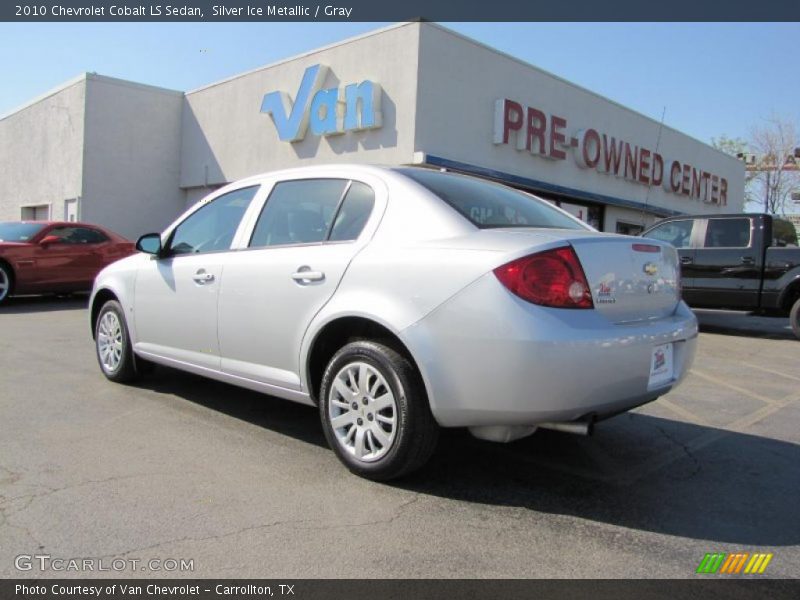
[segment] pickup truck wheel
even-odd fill
[[[103,373],[109,380],[119,383],[125,383],[135,380],[138,375],[129,335],[122,307],[116,300],[109,300],[102,307],[98,315],[95,325],[95,332],[96,352],[99,364]]]
[[[789,318],[793,333],[800,340],[800,296],[795,301],[791,309]]]
[[[438,427],[432,415],[421,379],[416,369],[406,358],[384,344],[368,341],[358,341],[347,344],[334,355],[323,374],[320,396],[320,416],[327,441],[338,457],[353,473],[371,480],[384,481],[405,475],[423,466],[434,451],[438,435]]]

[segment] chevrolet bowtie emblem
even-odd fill
[[[644,265],[643,269],[646,274],[653,276],[657,274],[658,270],[658,268],[656,264],[649,262]]]

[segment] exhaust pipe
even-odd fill
[[[577,420],[579,421],[559,422],[550,422],[538,423],[537,426],[541,428],[564,432],[579,435],[588,436],[593,433],[594,420]]]

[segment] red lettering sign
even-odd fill
[[[550,125],[550,152],[549,154],[551,158],[562,160],[566,158],[566,153],[556,145],[561,146],[567,141],[563,129],[566,127],[567,121],[559,116],[552,115]]]
[[[534,152],[533,147],[533,141],[536,141],[536,152],[541,155],[546,155],[546,150],[545,135],[547,127],[547,118],[543,112],[530,106],[527,112],[527,131],[525,148],[530,152]]]
[[[715,204],[727,205],[728,181],[697,166],[676,160],[668,161],[659,153],[603,133],[594,128],[588,128],[577,132],[574,137],[568,137],[566,119],[531,106],[527,106],[509,99],[498,99],[495,103],[494,128],[494,144],[512,144],[517,148],[540,156],[563,161],[567,158],[567,150],[571,148],[574,161],[578,166],[613,174],[639,184],[650,186],[662,186],[668,192]],[[669,166],[669,174],[665,173],[665,161]]]

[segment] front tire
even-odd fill
[[[1,262],[0,261],[0,305],[4,303],[10,296],[13,290],[13,282],[14,284],[13,273],[9,266]]]
[[[791,309],[789,318],[791,327],[794,334],[796,338],[800,339],[800,295],[795,301]]]
[[[95,324],[95,340],[98,362],[104,375],[110,380],[119,383],[124,383],[134,381],[138,375],[123,309],[117,300],[109,300],[101,308]]]
[[[333,356],[323,375],[319,402],[322,425],[328,443],[339,458],[351,472],[371,480],[384,481],[400,477],[419,469],[428,461],[435,448],[438,437],[438,427],[432,415],[421,379],[415,367],[401,354],[382,344],[369,341],[358,341],[346,345]]]

